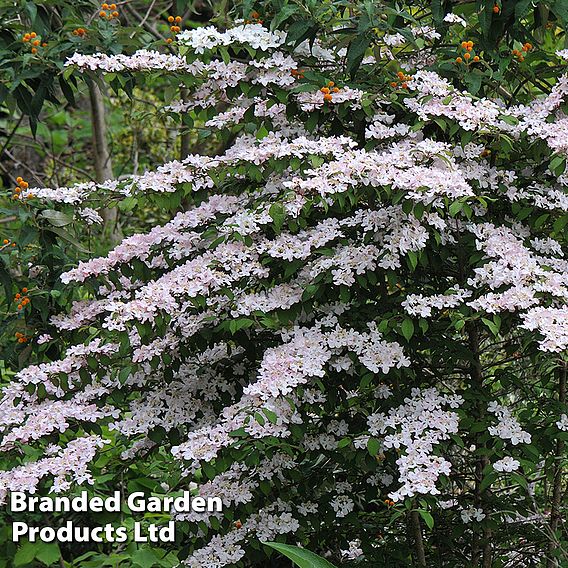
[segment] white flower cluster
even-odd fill
[[[277,30],[272,32],[259,23],[247,23],[230,28],[223,32],[212,26],[203,27],[199,27],[195,29],[185,30],[177,35],[177,41],[182,44],[188,45],[194,50],[196,54],[201,54],[208,50],[221,46],[228,46],[234,44],[243,44],[248,45],[254,49],[259,49],[264,51],[281,46],[285,41],[286,37],[286,33]]]
[[[514,446],[522,443],[531,444],[531,435],[523,430],[518,422],[512,415],[509,409],[495,402],[491,402],[488,406],[488,411],[496,416],[498,423],[494,426],[488,427],[488,432],[492,435],[496,436],[504,440],[509,440]]]
[[[434,447],[458,430],[458,414],[452,411],[444,409],[445,405],[455,409],[463,403],[463,398],[455,395],[441,395],[434,387],[423,391],[413,388],[411,397],[405,399],[404,404],[385,413],[372,414],[368,418],[369,433],[374,436],[384,436],[383,442],[384,448],[404,448],[404,453],[397,460],[400,475],[399,480],[403,485],[397,490],[389,494],[390,499],[396,501],[419,494],[440,494],[435,484],[440,475],[449,475],[452,465],[442,457],[434,454]]]

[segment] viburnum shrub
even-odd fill
[[[68,73],[119,74],[143,84],[150,74],[170,77],[174,87],[182,83],[187,96],[160,111],[205,122],[205,132],[227,140],[227,150],[215,157],[195,154],[127,179],[54,188],[28,187],[18,194],[54,207],[96,207],[153,192],[183,197],[191,205],[166,224],[127,238],[106,256],[87,260],[63,274],[61,281],[80,290],[83,299],[51,320],[52,333],[28,341],[65,347],[65,357],[23,368],[4,390],[1,406],[2,450],[10,455],[11,467],[0,474],[0,493],[12,490],[63,492],[96,481],[99,455],[110,452],[121,457],[114,465],[161,459],[153,490],[170,494],[195,484],[200,495],[221,497],[226,509],[218,514],[176,513],[181,559],[189,567],[268,566],[266,540],[302,545],[341,565],[388,566],[559,566],[568,561],[565,518],[567,411],[568,263],[565,259],[568,198],[566,191],[568,52],[557,43],[564,33],[560,18],[531,29],[532,16],[504,3],[464,4],[454,13],[419,8],[311,2],[306,20],[297,5],[257,6],[224,30],[211,26],[177,32],[171,44],[180,54],[141,50],[129,55],[75,53],[67,62]]]

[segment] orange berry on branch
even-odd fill
[[[43,44],[42,42],[42,47],[44,47],[44,48],[48,46],[48,45],[45,41]]]
[[[320,89],[320,93],[321,92],[325,94],[329,94],[330,93],[330,89],[327,87],[323,87]]]
[[[332,90],[333,93],[336,93],[340,91],[341,90],[337,87],[334,87]]]
[[[174,17],[170,15],[171,16],[168,16],[167,20],[169,23],[173,23],[174,21]]]
[[[105,11],[101,11],[100,10],[99,15],[101,18],[105,18],[107,15]]]
[[[325,93],[323,99],[327,102],[331,102],[332,100],[332,95],[328,93]]]
[[[16,181],[18,184],[23,181],[24,181],[22,177],[18,176],[16,179]]]
[[[23,287],[25,288],[22,288],[22,293],[24,293],[24,294],[28,292],[28,288],[27,287]]]
[[[474,56],[473,60],[474,62],[478,62],[480,61],[480,57],[476,55],[477,56]]]
[[[463,61],[464,60],[460,57],[458,57],[454,60],[458,63],[462,63]]]
[[[17,308],[18,310],[22,310],[23,307],[22,304],[18,304]]]
[[[34,47],[31,49],[31,53],[34,54],[36,54],[38,50],[36,50],[38,49]]]
[[[474,42],[470,40],[468,41],[467,42],[467,47],[472,47],[474,46]]]
[[[8,239],[4,239],[3,242],[4,245],[9,244],[9,240]]]
[[[495,5],[493,7],[493,13],[497,14],[500,13],[500,9],[499,6]]]
[[[119,17],[119,13],[117,11],[113,11],[111,15],[112,15],[113,18],[117,18]]]
[[[109,9],[109,5],[106,3],[104,3],[100,6],[104,9],[102,10],[107,10]]]
[[[461,46],[463,49],[467,49],[468,45],[468,42],[467,41],[463,41],[461,42]]]
[[[173,39],[171,38],[167,38],[166,41],[166,43],[171,44],[173,41]]]
[[[398,84],[398,83],[393,81],[393,82],[390,83],[390,86],[394,88],[396,88]]]
[[[117,9],[116,3],[115,5],[114,3],[110,5],[109,8],[109,9],[114,11],[115,10]]]
[[[181,16],[176,16],[175,18],[175,22],[177,23],[181,23],[182,20]]]
[[[465,58],[463,59],[469,60],[471,58],[471,54],[468,52],[466,52],[463,57]]]
[[[29,35],[29,37],[33,39],[37,37],[37,34],[35,32],[31,32]]]

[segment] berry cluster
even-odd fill
[[[20,292],[15,294],[14,298],[14,302],[17,302],[17,310],[21,310],[32,301],[30,299],[26,294],[28,293],[28,289],[26,287],[22,288],[21,293]]]
[[[74,36],[80,37],[82,38],[86,36],[87,32],[87,30],[81,27],[77,28],[72,32]]]
[[[336,87],[334,82],[333,81],[329,81],[326,86],[321,88],[320,90],[324,95],[324,101],[328,102],[332,102],[333,98],[333,93],[338,93],[340,89]]]
[[[296,78],[297,79],[303,79],[304,77],[304,73],[303,69],[292,69],[290,73],[292,77]]]
[[[462,50],[464,50],[463,54],[457,57],[455,61],[459,64],[464,62],[464,59],[467,64],[471,62],[479,62],[481,58],[477,55],[472,54],[474,42],[470,40],[468,41],[462,41],[460,46]]]
[[[408,75],[405,75],[402,71],[398,71],[400,72],[397,72],[397,80],[393,81],[390,83],[391,87],[395,88],[399,87],[403,89],[407,89],[408,87],[407,82],[411,80],[412,80],[412,76]]]
[[[22,191],[27,189],[30,185],[21,177],[16,177],[16,181],[18,185],[14,188],[14,192],[12,198],[18,200],[23,200],[21,201],[27,200],[33,197],[33,193],[26,193],[25,196],[22,195]]]
[[[258,24],[263,24],[263,20],[261,18],[260,20],[260,15],[257,11],[253,11],[251,14],[250,18],[245,20],[244,23],[247,24],[255,23]]]
[[[16,340],[17,338],[18,343],[22,344],[28,342],[29,338],[23,334],[19,332],[16,332],[15,334]]]
[[[117,10],[117,5],[113,3],[113,4],[102,3],[99,15],[102,18],[109,20],[117,19],[119,17],[119,13]]]
[[[48,44],[45,42],[42,43],[35,32],[30,32],[23,35],[22,40],[25,43],[29,43],[31,47],[31,53],[36,54],[40,47],[46,48]]]
[[[166,41],[169,44],[173,42],[176,34],[180,32],[181,30],[182,17],[178,15],[174,16],[170,15],[167,20],[170,25],[170,32],[172,33],[172,37],[167,38]]]
[[[8,239],[4,239],[3,241],[3,245],[6,246],[11,245],[12,247],[16,247],[16,243],[14,242],[12,242]]]
[[[516,57],[517,61],[521,62],[524,61],[524,54],[531,50],[533,48],[532,44],[527,42],[528,43],[523,44],[521,50],[513,49],[512,51],[512,55]]]

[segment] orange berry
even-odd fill
[[[115,11],[113,11],[112,14],[111,14],[113,18],[118,18],[119,16],[119,12]]]
[[[404,82],[401,84],[401,88],[406,89],[408,88],[408,86],[406,82]]]
[[[12,245],[10,246],[15,247],[16,245],[16,243],[12,243]]]
[[[24,343],[25,341],[23,337],[19,337],[21,338],[18,338],[18,343]]]
[[[76,30],[73,30],[72,34],[76,36],[80,35],[78,34],[80,33]]]
[[[4,239],[3,242],[4,245],[9,244],[9,240],[8,239]]]
[[[320,89],[320,93],[321,92],[325,94],[329,94],[330,93],[330,89],[327,87],[323,87]]]
[[[332,100],[332,95],[328,93],[325,93],[323,99],[324,97],[324,101],[329,102],[333,101]]]
[[[330,88],[335,86],[335,83],[333,81],[329,81],[327,84],[327,87],[331,87]]]
[[[468,52],[471,52],[473,48],[469,46],[466,48]]]
[[[29,185],[28,182],[24,181],[21,181],[19,184],[20,187],[24,189],[27,189]]]
[[[35,32],[31,32],[29,35],[30,39],[31,37],[32,39],[37,37],[37,34]]]
[[[15,296],[15,300],[19,300],[21,298],[21,294],[19,293],[18,292]]]
[[[103,3],[101,7],[105,10],[108,10],[109,9],[109,5],[107,3]]]
[[[464,49],[466,49],[468,46],[468,42],[466,41],[462,41],[461,43],[461,47]]]
[[[41,41],[40,43],[40,40],[36,40],[32,42],[32,45],[36,46],[40,45]]]
[[[28,288],[27,287],[23,287],[25,288],[22,288],[22,291],[24,294],[28,292]]]
[[[400,71],[398,72],[397,73],[398,78],[402,80],[405,76],[403,72]]]
[[[396,88],[398,84],[398,83],[393,81],[393,82],[390,83],[390,86],[394,88]]]
[[[44,48],[48,46],[48,45],[45,41],[43,44],[42,42],[42,47],[44,47]]]
[[[109,8],[109,9],[114,11],[114,9],[115,11],[117,7],[116,4],[115,5],[114,3],[110,5]]]
[[[341,90],[337,87],[334,87],[332,90],[333,93],[336,93],[340,91]]]
[[[474,46],[474,42],[470,40],[467,43],[467,47],[472,47]]]
[[[31,53],[34,54],[36,54],[38,50],[36,50],[38,49],[34,47],[31,49]]]
[[[493,13],[497,14],[501,11],[500,10],[499,6],[495,5],[493,7]]]
[[[105,11],[100,11],[99,15],[101,18],[105,18],[107,15]]]
[[[474,56],[473,60],[474,62],[478,62],[480,61],[480,57],[476,55],[477,56]]]
[[[169,23],[173,23],[174,21],[174,17],[170,15],[171,16],[168,16],[167,20]]]
[[[18,304],[17,308],[18,310],[22,310],[23,307],[22,304]]]
[[[456,63],[462,63],[463,61],[464,60],[460,57],[458,57],[455,59]]]
[[[166,41],[166,43],[171,44],[173,42],[172,38],[167,38]]]
[[[258,12],[254,11],[255,12],[252,12],[251,16],[253,19],[257,19],[261,16],[260,15]]]
[[[16,182],[19,184],[20,182],[24,181],[22,177],[21,178],[20,176],[16,178]]]
[[[175,18],[175,22],[177,23],[181,23],[182,20],[181,16],[176,16]]]
[[[466,52],[463,57],[465,58],[463,59],[469,60],[471,58],[471,54],[468,52]]]
[[[241,521],[240,520],[236,520],[234,524],[235,528],[239,529],[243,526]]]

